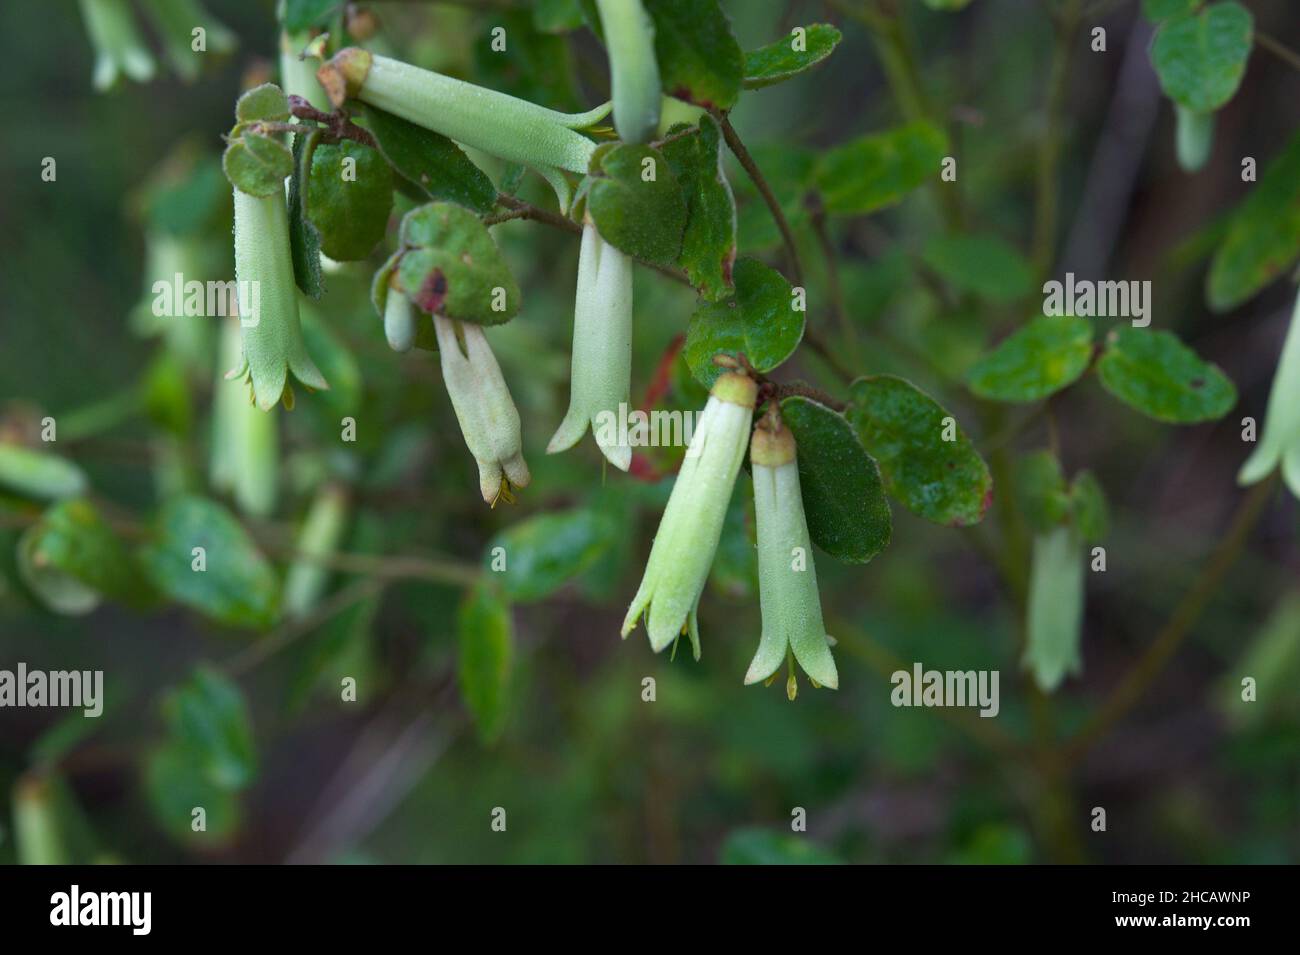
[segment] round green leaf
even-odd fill
[[[289,119],[290,113],[287,97],[281,88],[275,84],[265,83],[247,91],[240,96],[236,105],[236,118],[239,123],[246,123],[258,121],[273,122],[282,122]]]
[[[261,198],[272,196],[283,192],[284,179],[293,173],[293,157],[289,148],[277,140],[261,134],[245,131],[242,135],[231,140],[223,154],[222,163],[223,170],[232,185],[249,195]]]
[[[891,376],[876,376],[857,379],[851,386],[852,403],[846,414],[867,451],[878,461],[888,491],[912,512],[929,521],[950,526],[965,526],[980,522],[992,498],[992,480],[987,465],[947,411],[929,396],[906,380]]]
[[[688,326],[684,355],[693,375],[706,387],[711,387],[722,370],[712,361],[716,354],[738,355],[742,352],[756,370],[766,373],[776,368],[794,352],[803,336],[806,314],[795,309],[791,286],[779,273],[755,259],[746,257],[737,262],[734,272],[736,295],[725,302],[702,304],[693,315]]]
[[[520,289],[487,229],[471,211],[456,204],[441,202],[428,204],[412,211],[403,218],[401,237],[404,248],[397,266],[397,281],[402,290],[425,312],[442,314],[450,318],[490,326],[504,323],[518,313],[521,303]],[[388,294],[382,288],[378,290],[382,297]]]
[[[1171,332],[1121,327],[1108,335],[1106,348],[1096,367],[1102,384],[1115,397],[1155,419],[1172,423],[1192,423],[1220,418],[1236,403],[1236,387],[1217,366],[1203,361]]]
[[[602,151],[593,158],[592,178],[586,185],[586,207],[602,237],[626,254],[651,262],[665,265],[674,264],[681,250],[687,215],[686,200],[676,176],[662,153],[648,146],[636,144],[620,144]]]
[[[173,741],[189,748],[205,777],[213,784],[223,789],[235,791],[245,788],[252,782],[257,767],[252,728],[247,706],[239,686],[211,667],[201,666],[194,671],[189,680],[170,693],[163,701],[162,712]]]
[[[515,601],[526,602],[545,598],[583,572],[602,556],[614,543],[617,526],[608,516],[586,508],[578,508],[567,512],[539,514],[514,525],[495,537],[487,550],[485,564],[491,573],[498,555],[504,558],[505,569],[495,574],[506,597]]]
[[[1199,13],[1185,13],[1166,20],[1159,29],[1152,47],[1152,61],[1165,93],[1177,103],[1194,112],[1202,113],[1211,112],[1223,106],[1235,93],[1242,79],[1253,42],[1253,19],[1248,9],[1231,0],[1206,6]]]
[[[78,499],[61,502],[49,508],[38,523],[27,532],[27,559],[43,570],[42,579],[49,579],[56,572],[69,576],[97,593],[138,606],[148,599],[149,589],[142,578],[142,572],[135,559],[89,501]]]
[[[40,602],[55,613],[75,616],[92,612],[100,604],[100,594],[78,578],[53,565],[40,550],[41,536],[39,527],[31,527],[18,539],[16,561],[18,574],[24,584]]]
[[[813,177],[825,208],[830,213],[850,215],[866,214],[897,203],[908,193],[939,174],[942,160],[948,152],[947,138],[941,130],[926,122],[916,122],[890,131],[858,138],[824,153],[819,161]]]
[[[717,0],[651,0],[645,7],[654,23],[656,55],[664,93],[707,108],[729,109],[738,99],[744,73],[744,55]]]
[[[321,248],[326,255],[338,261],[351,261],[365,258],[383,238],[392,206],[392,175],[389,165],[378,151],[352,141],[343,141],[336,145],[318,144],[312,154],[306,206],[307,215],[320,236]]]
[[[866,563],[888,545],[891,533],[891,515],[876,463],[866,452],[850,424],[843,416],[820,404],[804,397],[794,396],[781,401],[781,412],[796,441],[798,469],[804,507],[811,539],[824,551],[842,561],[855,564]]]
[[[761,88],[781,82],[806,71],[829,57],[842,38],[841,32],[833,25],[818,23],[791,31],[790,35],[766,46],[747,52],[744,59],[744,87],[750,89]]]
[[[1010,402],[1030,402],[1042,399],[1070,385],[1086,371],[1092,355],[1092,328],[1086,320],[1070,316],[1038,316],[1015,332],[973,366],[968,374],[968,384],[975,394],[994,400]]]
[[[971,293],[985,300],[996,303],[1008,303],[1024,298],[1032,291],[1034,284],[1032,267],[1019,252],[1001,239],[986,235],[938,235],[927,241],[921,257],[923,262],[957,291]]]
[[[1105,537],[1109,522],[1109,512],[1104,490],[1092,472],[1086,470],[1078,473],[1070,486],[1070,503],[1074,523],[1084,541],[1095,541]]]

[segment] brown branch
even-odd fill
[[[303,97],[291,94],[288,98],[291,114],[296,118],[321,123],[324,127],[323,137],[325,142],[335,142],[346,139],[354,141],[372,148],[377,148],[377,142],[369,131],[354,123],[343,109],[337,109],[332,112],[322,111],[314,107]],[[263,124],[269,127],[274,126],[276,132],[303,132],[292,124]]]

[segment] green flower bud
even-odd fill
[[[591,425],[602,454],[615,466],[626,472],[631,462],[631,447],[618,442],[620,405],[625,410],[630,398],[632,343],[632,260],[600,237],[594,225],[589,222],[584,227],[580,251],[576,297],[571,372],[571,397],[567,414],[547,447],[547,453],[556,453],[573,447]]]
[[[211,454],[209,464],[210,483],[218,492],[229,495],[242,513],[264,518],[273,514],[277,498],[279,465],[278,440],[278,424],[275,416],[263,413],[249,403],[247,391],[223,380],[218,382],[213,399]],[[239,323],[233,320],[222,320],[220,369],[232,369],[224,378],[239,375],[243,352]]]
[[[621,631],[624,638],[632,631],[645,611],[650,642],[655,652],[661,651],[686,632],[697,660],[701,654],[696,609],[716,551],[732,490],[748,444],[757,389],[755,382],[744,374],[729,371],[718,378],[697,424],[656,535],[641,584],[629,608]]]
[[[1300,499],[1300,295],[1298,295],[1276,373],[1271,388],[1263,430],[1259,445],[1242,467],[1238,476],[1239,485],[1249,485],[1263,479],[1281,464],[1284,481],[1295,496]]]
[[[1175,104],[1176,124],[1176,155],[1179,165],[1186,172],[1196,172],[1204,167],[1210,156],[1213,146],[1216,117],[1214,112],[1196,113],[1179,104]]]
[[[1032,673],[1038,686],[1046,692],[1054,690],[1067,675],[1081,673],[1080,637],[1084,603],[1085,559],[1083,542],[1074,526],[1062,525],[1034,538],[1027,609],[1027,643],[1022,663]]]
[[[395,351],[401,353],[409,351],[414,345],[417,334],[416,317],[412,303],[404,292],[390,287],[387,292],[384,314],[384,331],[389,346]]]
[[[234,224],[236,276],[239,288],[239,309],[247,374],[257,407],[269,411],[284,397],[287,408],[292,406],[293,398],[288,379],[289,371],[306,387],[323,390],[330,387],[308,354],[302,335],[290,249],[286,202],[282,191],[261,198],[234,188]]]
[[[793,436],[776,421],[775,427],[766,420],[753,432],[751,457],[758,545],[758,560],[762,630],[759,646],[744,679],[746,686],[770,679],[791,654],[815,685],[838,689],[838,674],[824,626],[811,543],[803,505]],[[794,700],[794,675],[792,666],[786,693]]]
[[[614,120],[620,139],[630,143],[646,142],[658,129],[661,97],[661,84],[654,47],[654,27],[640,0],[596,0],[610,62]]]
[[[154,76],[156,65],[153,56],[141,37],[127,0],[80,0],[81,10],[92,45],[97,53],[93,76],[93,87],[100,92],[111,89],[123,74],[137,82],[147,82]]]
[[[531,475],[522,454],[521,426],[518,412],[482,329],[478,325],[456,322],[435,313],[433,319],[444,380],[464,438],[479,467],[481,495],[493,507],[501,498],[512,501],[511,487],[523,488],[531,482]],[[463,350],[458,335],[458,330],[464,338]]]

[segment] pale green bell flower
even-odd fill
[[[1280,463],[1284,481],[1294,495],[1300,499],[1300,294],[1298,296],[1271,389],[1260,444],[1242,467],[1238,475],[1238,484],[1245,485],[1256,483],[1270,474]]]
[[[1083,540],[1074,526],[1063,524],[1035,537],[1033,544],[1027,606],[1027,640],[1022,663],[1033,675],[1038,686],[1047,693],[1053,691],[1068,674],[1078,675],[1082,669],[1080,642],[1085,593],[1085,557]]]
[[[748,444],[758,385],[749,377],[738,372],[726,372],[717,379],[694,432],[655,537],[643,579],[625,617],[621,636],[626,637],[634,628],[644,612],[650,642],[654,652],[660,652],[684,633],[690,638],[695,658],[701,657],[697,618],[698,603],[714,558],[734,484]]]

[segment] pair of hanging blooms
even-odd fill
[[[798,474],[794,437],[782,422],[773,397],[760,424],[750,432],[759,386],[743,372],[729,371],[717,378],[693,435],[654,540],[644,576],[623,622],[622,635],[626,638],[644,615],[650,646],[658,653],[686,634],[697,660],[701,652],[697,610],[716,552],[736,478],[749,447],[754,496],[762,625],[759,647],[744,678],[746,685],[773,679],[783,662],[790,666],[786,692],[792,701],[796,696],[795,661],[816,687],[838,688],[838,676],[823,621],[815,569]]]

